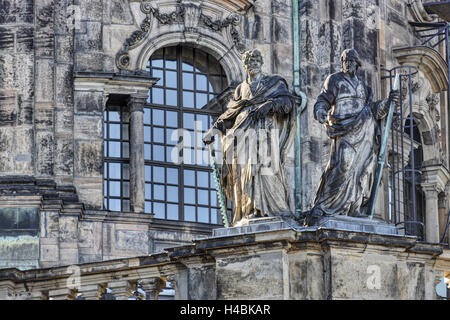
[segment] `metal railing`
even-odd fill
[[[393,79],[397,73],[400,75],[399,80],[400,102],[394,111],[393,123],[391,129],[389,155],[387,159],[388,163],[389,181],[388,185],[389,203],[389,220],[396,225],[407,235],[412,235],[424,240],[423,201],[420,196],[420,190],[422,159],[420,156],[421,147],[420,134],[417,134],[417,126],[421,119],[416,118],[413,111],[414,97],[412,93],[412,79],[418,72],[418,68],[411,66],[401,66],[388,70],[381,70],[388,74],[383,76],[382,80],[389,81],[389,89],[393,87]]]

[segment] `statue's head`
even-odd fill
[[[359,67],[361,66],[361,62],[359,58],[359,56],[356,50],[354,49],[347,49],[342,52],[341,56],[341,60],[342,68],[343,72],[348,73],[354,75]]]
[[[250,50],[243,53],[242,58],[243,65],[245,70],[251,75],[253,75],[257,74],[261,72],[261,67],[263,63],[263,60],[262,55],[260,51],[256,49],[252,50]]]

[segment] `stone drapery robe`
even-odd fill
[[[313,211],[315,215],[331,215],[366,216],[374,179],[379,145],[380,129],[377,121],[386,116],[388,111],[388,99],[374,102],[371,88],[355,77],[353,82],[350,76],[342,72],[329,75],[326,81],[314,107],[314,113],[317,120],[317,111],[321,109],[328,112],[328,118],[325,124],[328,136],[331,140],[330,159],[322,176],[316,195]]]
[[[231,225],[235,225],[240,221],[253,213],[259,216],[274,216],[281,213],[289,213],[294,211],[290,200],[289,193],[292,188],[286,180],[286,166],[288,162],[287,155],[294,142],[295,134],[295,97],[289,92],[286,81],[282,77],[264,75],[260,80],[249,83],[245,81],[238,85],[231,100],[227,106],[227,110],[217,119],[224,121],[226,132],[222,137],[223,162],[222,167],[222,182],[226,196],[233,201],[234,217]],[[273,101],[273,112],[262,119],[257,119],[253,117],[255,111],[267,101]]]

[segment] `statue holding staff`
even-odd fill
[[[207,144],[212,143],[214,135],[219,134],[221,138],[223,155],[221,182],[226,195],[233,203],[233,211],[232,226],[238,225],[248,218],[276,216],[295,212],[295,205],[293,199],[294,179],[286,179],[287,166],[293,167],[293,160],[288,155],[292,149],[295,136],[295,108],[298,98],[289,92],[287,83],[282,77],[263,74],[261,68],[263,61],[261,53],[257,50],[252,50],[244,53],[242,57],[243,64],[247,74],[247,78],[237,86],[233,96],[227,105],[227,109],[217,120],[212,127],[205,135],[203,141]]]
[[[361,64],[358,54],[354,49],[345,49],[341,55],[342,71],[329,75],[325,81],[321,92],[314,106],[314,118],[325,125],[328,135],[331,140],[330,157],[325,170],[322,174],[312,210],[306,214],[305,225],[312,225],[319,217],[324,216],[342,215],[356,217],[365,217],[369,215],[368,209],[375,173],[380,137],[379,121],[387,115],[390,103],[399,104],[399,94],[397,90],[392,90],[386,100],[373,101],[373,93],[370,87],[357,77],[356,73]]]

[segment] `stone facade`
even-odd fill
[[[271,299],[307,300],[330,299],[397,299],[410,300],[437,299],[435,287],[450,266],[450,256],[438,245],[421,243],[410,237],[373,234],[324,229],[297,230],[287,229],[195,240],[192,244],[169,249],[164,253],[141,256],[131,258],[47,269],[22,271],[7,269],[0,271],[0,299],[35,300],[48,299],[98,299],[109,289],[117,300],[128,299],[139,287],[144,290],[146,299],[155,299],[169,281],[175,292],[175,299],[205,300],[250,299],[262,300]],[[31,289],[25,290],[22,284],[24,280]]]
[[[293,89],[293,69],[292,2],[279,0],[200,1],[74,0],[0,0],[0,267],[35,268],[56,268],[49,278],[65,272],[61,266],[85,263],[100,263],[98,268],[115,269],[119,264],[107,260],[125,258],[130,268],[138,255],[139,269],[144,262],[161,263],[181,272],[173,274],[194,279],[176,296],[194,299],[205,298],[345,299],[354,298],[435,299],[432,287],[437,274],[432,267],[441,251],[436,246],[444,234],[446,218],[450,209],[449,178],[450,143],[447,96],[448,74],[443,43],[433,51],[419,45],[421,41],[408,21],[425,22],[440,21],[437,16],[426,13],[421,1],[383,0],[305,0],[299,1],[300,33],[300,89],[306,93],[307,105],[301,116],[302,202],[304,211],[311,208],[317,186],[329,154],[329,142],[324,129],[313,117],[313,105],[327,74],[340,70],[340,52],[353,46],[359,53],[364,67],[359,75],[371,85],[378,99],[386,97],[389,91],[382,70],[402,65],[414,65],[419,69],[414,88],[414,114],[422,120],[419,127],[424,147],[424,180],[422,184],[426,197],[426,241],[433,243],[422,246],[410,239],[392,238],[394,245],[382,250],[376,242],[368,246],[363,242],[356,244],[340,241],[355,236],[338,233],[336,242],[322,239],[324,233],[310,242],[298,241],[310,233],[280,232],[267,244],[263,241],[247,246],[243,237],[237,239],[236,247],[217,248],[217,240],[193,240],[209,236],[216,225],[155,219],[152,214],[143,214],[142,152],[139,148],[139,127],[135,127],[136,146],[129,155],[133,171],[131,212],[110,212],[103,210],[103,112],[109,99],[123,97],[136,112],[133,117],[135,123],[142,122],[139,109],[149,89],[158,80],[145,73],[146,64],[151,55],[160,48],[179,44],[199,48],[215,57],[223,67],[230,85],[240,82],[245,76],[239,56],[245,49],[260,49],[264,59],[263,72],[282,75]],[[367,291],[363,285],[353,292],[348,281],[365,283],[366,269],[377,260],[384,261],[379,265],[388,278],[382,280],[383,291]],[[375,213],[376,219],[387,220],[389,203],[388,182],[385,174]],[[147,256],[178,245],[186,245],[186,251],[196,251],[175,263],[168,257],[180,254],[185,249],[177,249],[158,255]],[[69,297],[72,293],[59,287],[45,289],[44,296]],[[342,271],[353,269],[350,261],[365,265],[355,281]],[[104,289],[104,282],[92,281],[89,293]],[[18,272],[4,290],[14,290],[14,281],[29,274]],[[211,283],[203,283],[200,291],[190,290],[201,279],[210,279]],[[208,245],[215,242],[212,255],[202,256]],[[213,101],[220,107],[226,102],[218,99]],[[20,221],[25,221],[27,227],[19,228]],[[450,243],[449,230],[444,240]],[[124,288],[122,283],[110,288]],[[293,244],[285,239],[297,239]]]

